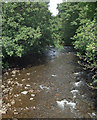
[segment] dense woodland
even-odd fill
[[[54,46],[58,48],[59,48],[65,45],[73,45],[74,47],[77,51],[77,55],[80,59],[79,64],[81,64],[82,65],[84,69],[90,69],[90,70],[95,72],[95,76],[93,76],[93,83],[91,83],[92,86],[94,82],[95,83],[97,83],[97,31],[97,4],[96,2],[92,3],[93,2],[85,3],[87,2],[65,3],[58,4],[57,10],[58,8],[59,12],[57,16],[52,16],[52,15],[48,9],[48,3],[40,2],[21,2],[13,3],[15,2],[11,2],[7,3],[2,3],[2,10],[3,14],[2,19],[2,50],[3,56],[2,54],[3,63],[3,67],[8,67],[8,62],[6,58],[13,57],[22,57],[28,54],[29,52],[34,53],[42,53],[42,50],[48,48],[46,47],[52,45]]]

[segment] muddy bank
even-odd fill
[[[3,91],[3,108],[1,112],[3,113],[3,118],[11,118],[15,117],[18,118],[95,118],[97,117],[96,104],[96,92],[88,87],[86,83],[86,80],[90,79],[89,75],[86,70],[85,72],[82,68],[82,67],[77,64],[77,57],[76,57],[74,49],[70,46],[66,46],[65,45],[64,50],[60,51],[52,47],[48,50],[43,53],[45,54],[37,57],[26,56],[28,57],[26,58],[16,62],[18,66],[17,68],[9,72],[5,72],[3,76],[3,83],[2,87]],[[20,69],[19,65],[22,65],[21,69]],[[30,63],[29,66],[28,65],[27,67],[28,63]]]

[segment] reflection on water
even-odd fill
[[[19,70],[16,69],[9,73],[8,72],[4,74],[3,79],[3,108],[1,112],[3,113],[3,118],[10,118],[14,117],[19,118],[93,118],[91,117],[95,118],[97,117],[97,113],[94,105],[95,101],[95,92],[91,90],[86,86],[85,82],[87,78],[87,72],[83,71],[81,67],[77,64],[77,59],[75,55],[75,52],[73,48],[65,45],[64,50],[60,51],[52,47],[45,51],[43,56],[28,56],[24,59],[20,60],[17,62],[18,66],[21,65],[23,69]],[[28,62],[30,66],[26,67]]]

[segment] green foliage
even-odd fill
[[[60,41],[64,41],[65,45],[70,45],[72,42],[77,52],[78,50],[77,55],[80,59],[79,64],[83,65],[84,67],[84,69],[91,68],[89,69],[96,68],[97,68],[97,6],[96,8],[97,4],[95,1],[94,3],[90,2],[86,3],[88,2],[68,3],[65,2],[58,5],[58,7],[59,13],[57,17],[58,17],[59,23],[60,24],[58,28],[59,28],[59,33],[58,31],[57,37],[59,34]]]
[[[7,61],[4,63],[2,63],[2,68],[9,68],[9,63]]]
[[[93,89],[97,89],[97,79],[94,79],[92,83],[90,83],[90,85]]]
[[[84,66],[85,69],[89,68],[90,69],[97,68],[97,12],[96,3],[84,3],[82,4],[82,3],[80,4],[81,8],[79,15],[80,26],[79,27],[76,31],[76,35],[74,35],[73,40],[75,41],[74,43],[75,49],[77,49],[78,50],[77,55],[82,60],[78,62],[80,63],[80,64]],[[94,83],[97,83],[97,79],[93,79],[93,83],[90,83],[90,84],[92,87]],[[97,84],[95,85],[97,86]],[[97,89],[97,87],[95,88]]]
[[[3,13],[2,20],[2,44],[3,58],[5,58],[8,56],[15,56],[22,57],[22,56],[27,54],[30,51],[35,52],[33,51],[40,52],[45,47],[49,45],[51,41],[50,42],[51,37],[50,28],[50,24],[49,20],[51,16],[51,14],[49,11],[46,3],[38,2],[11,2],[7,3],[3,3],[3,7],[2,9]]]
[[[86,21],[86,25],[85,23],[84,25],[79,27],[77,30],[76,35],[72,38],[77,41],[74,42],[74,44],[76,49],[80,50],[79,51],[77,55],[82,59],[85,61],[85,66],[88,67],[95,67],[96,65],[97,60],[96,57],[97,56],[96,51],[97,46],[96,33],[97,32],[96,27],[93,26],[97,26],[97,24],[95,20],[92,21],[88,20],[87,19],[88,23]]]
[[[83,4],[82,10],[81,11],[79,15],[80,25],[76,32],[76,34],[73,38],[73,40],[75,40],[74,44],[75,46],[75,50],[76,48],[79,52],[77,54],[81,60],[82,59],[84,62],[84,64],[83,64],[86,68],[90,68],[97,67],[97,57],[96,59],[97,55],[97,30],[96,25],[97,27],[97,22],[95,16],[95,11],[93,6],[95,6],[95,4],[94,3],[90,3],[93,5],[91,9],[92,13],[92,17],[90,16],[89,18],[89,12],[91,16],[90,7],[91,7],[90,4]],[[93,17],[94,14],[94,19]]]
[[[64,3],[66,2],[59,4],[58,7],[59,12],[58,17],[59,15],[61,27],[60,31],[61,37],[63,42],[64,40],[65,45],[70,45],[72,42],[71,36],[72,38],[73,36],[74,35],[77,28],[78,28],[79,22],[77,19],[78,18],[78,14],[80,10],[79,6],[78,8],[78,3]]]
[[[60,32],[61,27],[60,20],[57,16],[56,17],[52,17],[52,19],[50,19],[51,28],[50,26],[51,31],[52,35],[51,33],[52,41],[52,45],[53,45],[58,48],[60,49],[64,48],[60,45],[61,40],[62,40]]]

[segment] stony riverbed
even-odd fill
[[[27,58],[25,62],[23,63],[31,61],[30,62],[30,67],[24,67],[23,69],[15,68],[13,70],[9,70],[9,72],[5,72],[3,76],[3,82],[2,87],[1,85],[3,91],[2,110],[0,110],[0,112],[3,116],[1,117],[6,118],[15,118],[13,117],[20,118],[97,118],[97,114],[95,102],[96,101],[95,96],[95,91],[91,90],[86,84],[86,80],[90,77],[87,73],[87,72],[82,69],[77,63],[77,58],[75,54],[75,52],[73,48],[69,46],[65,46],[63,51],[59,51],[54,48],[50,48],[50,49],[44,52],[44,56],[40,57],[33,61],[31,57]]]

